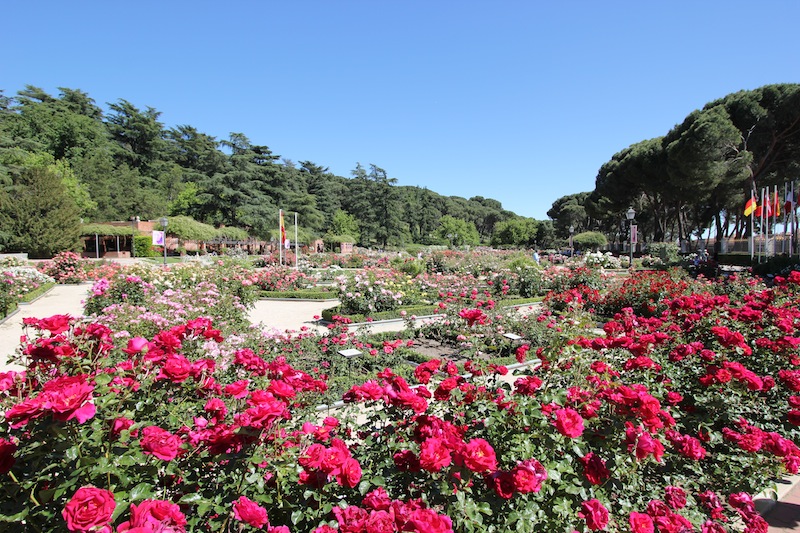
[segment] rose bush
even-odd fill
[[[650,531],[763,529],[751,495],[785,472],[797,472],[800,462],[797,444],[800,403],[798,273],[794,273],[771,288],[755,287],[737,300],[705,283],[657,304],[665,310],[655,317],[625,308],[604,325],[604,336],[580,330],[573,317],[495,309],[490,294],[475,288],[441,296],[447,318],[420,328],[414,336],[435,335],[469,347],[468,376],[452,361],[430,361],[405,377],[387,368],[349,388],[343,409],[318,412],[314,406],[334,376],[321,364],[343,347],[357,347],[369,353],[400,350],[406,341],[386,339],[380,343],[334,324],[326,335],[266,335],[254,330],[222,332],[210,316],[220,300],[194,296],[167,276],[145,281],[163,292],[144,290],[148,307],[161,298],[164,311],[146,326],[134,309],[111,316],[118,303],[83,321],[64,316],[27,320],[27,338],[18,354],[27,371],[0,373],[0,476],[3,480],[0,521],[47,531],[133,531],[137,530],[228,531],[252,527],[275,531]],[[524,362],[536,355],[542,363],[511,376],[504,365],[481,363],[481,356],[494,350]],[[168,304],[169,295],[193,299],[194,310],[186,317],[183,304]],[[527,343],[515,344],[502,335],[517,331]],[[304,371],[287,362],[288,357],[308,365]]]

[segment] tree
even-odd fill
[[[465,245],[476,245],[480,243],[480,237],[473,223],[447,215],[441,217],[439,227],[436,232],[440,241],[448,244],[449,246],[458,247]]]
[[[404,232],[406,228],[400,214],[401,206],[395,185],[398,180],[389,177],[384,169],[371,164],[369,174],[358,162],[356,168],[352,172],[353,176],[349,188],[350,194],[346,203],[347,211],[360,220],[361,236],[360,242],[366,246],[374,243],[385,248],[389,244],[398,244],[402,242]]]
[[[540,223],[534,219],[528,218],[518,217],[496,223],[494,232],[492,236],[491,243],[496,246],[500,246],[504,245],[530,247],[542,245],[538,238],[538,232]]]
[[[0,198],[0,225],[8,232],[7,250],[14,252],[27,252],[31,258],[42,258],[51,257],[57,252],[77,249],[79,244],[80,222],[79,211],[73,199],[69,195],[58,174],[50,168],[31,166],[23,169],[14,179],[12,185],[6,188]]]
[[[589,250],[596,251],[606,246],[608,242],[606,238],[602,233],[593,231],[583,232],[573,236],[573,243],[574,247],[581,250]]]
[[[358,221],[351,215],[340,209],[335,212],[327,234],[329,235],[343,237],[351,237],[355,241],[359,240],[360,234]]]

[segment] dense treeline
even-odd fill
[[[186,124],[168,128],[160,122],[160,112],[150,107],[141,109],[123,98],[102,110],[86,92],[60,87],[57,97],[30,85],[13,97],[0,96],[0,249],[34,249],[28,229],[18,222],[36,211],[53,225],[48,234],[63,234],[73,241],[77,238],[77,221],[96,222],[157,218],[163,216],[187,216],[208,225],[244,228],[252,236],[269,239],[276,231],[278,209],[297,213],[304,235],[348,235],[362,245],[383,247],[410,243],[458,245],[488,243],[498,223],[524,219],[506,210],[495,200],[481,197],[467,198],[443,196],[424,188],[396,186],[398,181],[378,166],[357,164],[350,178],[333,175],[325,166],[309,161],[292,162],[272,153],[268,146],[256,145],[243,133],[233,133],[221,141]],[[19,199],[31,192],[31,178],[49,179],[44,194],[65,204],[56,211],[42,199],[42,207],[27,205],[24,213]]]
[[[662,137],[640,141],[620,151],[599,169],[594,191],[575,194],[558,199],[548,213],[561,236],[571,224],[578,231],[595,230],[606,234],[611,240],[624,238],[626,209],[633,206],[640,232],[648,242],[687,240],[710,227],[716,228],[716,235],[739,237],[747,235],[750,225],[742,210],[752,191],[759,191],[764,187],[778,187],[781,205],[784,197],[784,185],[800,178],[800,84],[777,84],[730,94],[691,113]]]
[[[618,152],[599,169],[594,190],[558,198],[547,213],[551,220],[540,221],[515,215],[492,198],[443,196],[425,188],[401,186],[381,167],[357,163],[350,177],[335,176],[324,166],[307,160],[295,163],[272,153],[268,146],[253,144],[243,132],[219,140],[187,124],[166,128],[153,108],[140,109],[126,100],[109,103],[106,112],[81,90],[60,88],[57,97],[31,85],[9,98],[0,93],[0,250],[44,250],[57,244],[62,249],[77,241],[79,219],[91,222],[185,216],[209,225],[239,228],[265,240],[275,236],[278,209],[298,213],[303,235],[348,237],[365,246],[385,247],[412,243],[462,245],[482,244],[548,247],[563,246],[571,231],[577,237],[591,233],[612,242],[626,241],[625,211],[632,205],[644,242],[686,240],[713,226],[719,236],[743,236],[750,230],[742,209],[751,192],[766,186],[779,186],[800,176],[800,84],[777,84],[731,94],[695,110],[662,137],[641,141]]]

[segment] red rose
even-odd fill
[[[452,533],[452,520],[446,515],[441,515],[430,509],[417,509],[411,512],[403,529],[406,531],[416,531],[430,533]]]
[[[233,504],[234,518],[238,520],[246,523],[255,528],[261,528],[269,523],[266,509],[260,506],[255,502],[244,496],[240,496]]]
[[[595,485],[599,485],[601,484],[610,477],[610,472],[606,466],[604,460],[592,452],[590,452],[580,459],[584,468],[584,474],[589,482]]]
[[[726,533],[725,527],[718,523],[714,522],[710,520],[708,520],[702,524],[701,529],[701,533]]]
[[[70,531],[79,532],[87,532],[92,531],[106,533],[112,533],[110,523],[116,505],[113,494],[107,490],[90,486],[86,486],[78,489],[62,511],[62,515],[65,520]]]
[[[0,438],[0,474],[4,474],[9,472],[15,462],[14,454],[17,448],[16,444],[4,438]]]
[[[476,473],[489,471],[493,471],[497,469],[497,461],[495,452],[492,446],[484,439],[477,438],[471,440],[466,446],[464,453],[464,464],[467,468]]]
[[[150,531],[168,531],[176,533],[184,532],[187,522],[178,505],[165,500],[144,500],[139,505],[131,504],[130,511],[131,516],[130,520],[122,523],[117,529],[118,533],[129,531],[143,532]]]
[[[578,412],[570,408],[562,408],[555,411],[555,419],[554,424],[558,431],[563,435],[572,438],[576,438],[581,436],[584,430],[583,418],[581,416]]]
[[[542,484],[548,477],[547,471],[541,463],[535,459],[529,459],[518,463],[511,472],[514,489],[518,492],[523,494],[537,492],[541,489]]]
[[[189,376],[192,369],[192,365],[185,356],[178,354],[169,354],[162,366],[158,379],[167,379],[175,383],[180,383],[186,380]]]
[[[673,509],[680,509],[686,506],[687,501],[685,491],[679,487],[673,486],[667,486],[665,489],[665,502]]]
[[[360,465],[357,460],[351,457],[347,457],[342,463],[338,473],[335,477],[340,485],[352,488],[356,487],[361,480],[362,472]]]
[[[609,512],[599,500],[595,499],[582,502],[582,510],[579,514],[580,517],[585,519],[588,527],[591,531],[603,530],[607,526],[609,519]]]
[[[140,445],[145,454],[151,454],[162,460],[169,461],[177,457],[182,442],[179,436],[173,434],[157,426],[147,426],[142,431],[142,437],[140,441]]]
[[[652,519],[649,515],[645,513],[631,512],[629,516],[629,525],[632,533],[654,533],[654,524]]]
[[[492,485],[498,496],[505,499],[509,499],[513,496],[515,488],[514,476],[512,472],[498,471],[491,476]]]
[[[59,421],[66,421],[76,419],[80,424],[93,417],[96,412],[95,406],[92,402],[94,386],[87,383],[85,374],[77,376],[55,378],[45,384],[39,399],[44,410],[50,410],[53,414],[53,418]]]
[[[450,465],[452,461],[451,451],[445,444],[444,440],[440,438],[430,438],[423,442],[420,448],[420,454],[419,458],[420,466],[427,471],[438,472],[443,468]]]
[[[40,319],[36,325],[40,329],[45,329],[49,331],[52,337],[64,332],[69,328],[72,317],[68,315],[53,315],[53,316],[41,319]]]

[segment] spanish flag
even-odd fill
[[[750,216],[756,211],[757,207],[757,203],[754,197],[751,196],[751,197],[747,202],[744,209],[744,215],[746,216]]]
[[[282,210],[279,210],[280,226],[281,242],[281,246],[284,246],[287,242],[286,231],[285,229],[284,218]]]
[[[773,215],[776,217],[780,216],[781,212],[780,210],[781,204],[777,191],[777,186],[776,189],[774,193],[773,208]]]

